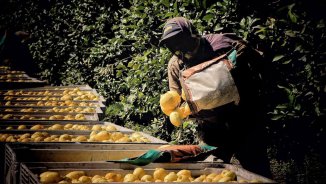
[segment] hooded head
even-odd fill
[[[196,30],[192,24],[189,20],[182,17],[174,17],[176,18],[169,19],[165,24],[163,29],[163,33],[162,37],[160,41],[160,45],[166,47],[177,56],[180,54],[186,55],[188,54],[190,58],[191,56],[198,46],[199,40],[198,34]]]

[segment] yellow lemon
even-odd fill
[[[133,176],[134,175],[139,179],[141,179],[143,175],[144,177],[145,173],[145,172],[143,168],[139,167],[137,168],[135,168],[133,172]]]
[[[217,174],[215,173],[211,173],[205,177],[209,178],[213,179]]]
[[[177,176],[184,175],[190,177],[191,177],[191,171],[190,170],[182,169],[184,170],[180,170],[177,174]]]
[[[92,182],[91,178],[90,178],[86,176],[83,176],[79,177],[78,181],[79,181],[83,183],[91,183]]]
[[[73,171],[69,173],[65,176],[68,178],[73,179],[78,179],[82,176],[85,176],[86,175],[84,171]]]
[[[223,178],[224,177],[220,174],[216,175],[215,174],[215,178],[214,176],[212,180],[214,182],[218,182],[219,180]]]
[[[203,182],[205,180],[206,176],[207,175],[201,175],[195,179],[194,182]]]
[[[190,177],[186,175],[179,175],[177,179],[177,182],[190,182]]]
[[[165,176],[167,175],[166,170],[163,168],[156,168],[153,174],[154,180],[157,181],[155,180],[159,180],[163,181]]]
[[[113,125],[107,125],[105,128],[106,131],[117,131],[117,128]]]
[[[172,113],[174,109],[166,109],[161,106],[161,108],[162,112],[168,116],[171,114],[171,111]]]
[[[182,123],[182,121],[180,113],[177,111],[173,111],[169,116],[170,121],[174,126],[179,127]]]
[[[176,108],[179,104],[181,102],[181,98],[179,94],[175,91],[169,91],[164,94],[160,96],[160,105],[163,109],[168,110],[172,110]]]
[[[223,170],[221,174],[223,177],[228,177],[232,179],[230,180],[234,180],[236,178],[236,174],[234,172],[227,170]]]
[[[153,182],[153,177],[150,175],[145,175],[141,177],[141,181],[144,182]]]
[[[178,177],[175,172],[170,172],[169,174],[164,177],[164,182],[172,182],[177,180],[178,178]]]
[[[45,171],[47,172],[42,172],[44,173],[40,174],[40,180],[42,184],[52,183],[56,183],[60,181],[61,180],[60,176],[58,172],[49,171]]]
[[[100,132],[95,135],[94,134],[94,139],[97,141],[101,141],[110,139],[110,135],[111,137],[110,133],[109,133],[106,131],[100,131]]]
[[[184,115],[185,117],[186,115],[186,117],[190,115],[191,115],[191,110],[187,102],[184,107],[184,113],[183,111]]]
[[[127,174],[126,176],[125,174],[125,178],[124,176],[123,182],[133,182],[137,180],[138,179],[135,175],[131,174]]]

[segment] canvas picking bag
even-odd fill
[[[240,98],[239,93],[232,76],[230,72],[234,66],[236,55],[237,53],[235,49],[233,49],[227,53],[220,56],[211,60],[201,63],[190,68],[184,70],[180,72],[180,79],[181,85],[186,97],[186,100],[193,114],[197,113],[201,110],[207,110],[211,109],[233,102],[238,105]]]

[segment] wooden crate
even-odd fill
[[[59,173],[63,176],[69,172],[74,171],[84,171],[88,176],[100,175],[104,176],[106,172],[111,172],[123,174],[132,173],[135,168],[140,167],[128,164],[106,163],[100,162],[102,163],[20,163],[20,183],[25,184],[41,184],[38,177],[40,173],[47,171],[55,171]],[[262,183],[275,183],[274,181],[233,165],[228,164],[214,163],[206,163],[200,162],[202,163],[154,163],[141,167],[145,170],[146,174],[152,174],[156,168],[163,168],[167,170],[167,172],[174,172],[176,173],[182,169],[186,169],[191,171],[193,177],[198,177],[199,175],[206,174],[215,173],[219,174],[225,169],[235,172],[237,176],[237,181],[244,179],[247,180],[258,180]],[[192,183],[190,182],[181,182],[184,183]]]
[[[88,162],[112,160],[116,160],[125,158],[129,158],[139,156],[144,153],[148,150],[158,148],[162,144],[137,144],[139,145],[131,144],[79,144],[55,143],[53,144],[41,143],[32,143],[28,144],[8,144],[5,146],[4,175],[8,183],[13,184],[18,183],[20,163],[35,162]]]

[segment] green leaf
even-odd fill
[[[290,18],[293,23],[297,23],[297,16],[293,13],[290,11],[289,10],[288,14]]]
[[[278,61],[284,57],[284,55],[278,55],[274,57],[272,61],[274,61],[272,62]]]
[[[184,130],[187,126],[188,128],[189,122],[190,121],[185,121],[183,124],[183,128]]]
[[[283,64],[288,64],[293,60],[291,59],[288,60],[284,62],[281,63]]]
[[[169,0],[161,0],[161,2],[164,6],[168,8],[170,5],[170,4]]]
[[[285,109],[289,107],[285,104],[279,104],[281,105],[277,105],[276,108],[279,109]]]
[[[274,121],[282,119],[284,116],[285,115],[274,115],[271,119],[271,120],[275,120]]]
[[[213,18],[214,18],[214,15],[212,14],[208,14],[204,16],[203,19],[204,20],[208,22]]]

